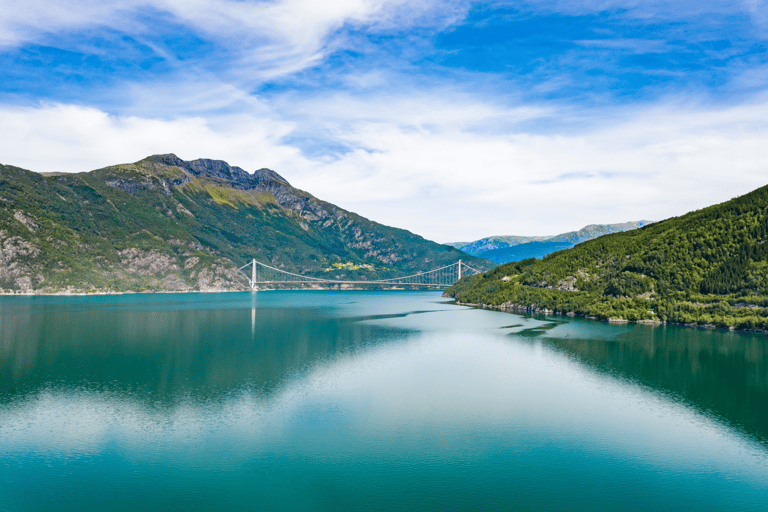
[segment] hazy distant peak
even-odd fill
[[[613,224],[590,224],[577,231],[573,231],[552,236],[494,236],[481,239],[473,242],[453,243],[447,244],[473,255],[487,258],[497,263],[506,263],[510,258],[518,258],[522,253],[527,257],[540,257],[551,252],[572,246],[607,234],[636,229],[652,223],[652,221],[642,220]],[[508,250],[517,247],[521,250],[512,251]]]
[[[608,234],[630,230],[639,228],[652,223],[653,221],[645,220],[611,224],[591,224],[584,227],[577,231],[570,232],[561,234],[548,238],[547,241],[552,242],[566,242],[576,244]]]

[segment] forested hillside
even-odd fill
[[[446,292],[461,302],[568,312],[606,319],[646,320],[764,329],[768,327],[768,186],[727,202],[631,231],[608,235],[550,255],[541,260],[529,260],[501,266],[483,275],[464,279]]]
[[[86,173],[43,175],[15,167],[0,165],[0,291],[27,293],[216,290],[248,289],[247,278],[236,269],[254,258],[286,270],[336,278],[386,278],[438,267],[463,259],[478,268],[490,269],[490,262],[470,256],[454,248],[431,242],[407,231],[378,224],[294,188],[276,172],[264,168],[251,173],[217,160],[184,161],[173,155],[156,155],[135,163],[118,165]]]

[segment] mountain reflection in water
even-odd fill
[[[253,294],[148,294],[102,297],[0,297],[0,510],[408,510],[643,510],[762,510],[768,498],[766,339],[734,333],[607,324],[574,319],[530,317],[456,306],[432,292],[272,292]]]
[[[546,345],[568,354],[578,361],[618,377],[637,382],[657,392],[669,393],[708,415],[713,415],[768,446],[768,340],[765,336],[670,326],[626,326],[627,332],[613,336],[599,337],[598,332],[612,330],[614,326],[596,324],[590,329],[592,336],[588,339],[579,337],[579,331],[563,323],[544,332],[542,338]]]
[[[4,306],[0,311],[0,392],[0,402],[37,392],[47,387],[63,385],[131,393],[133,399],[142,399],[152,404],[195,398],[208,399],[215,395],[246,387],[262,394],[272,393],[286,378],[311,367],[319,361],[357,350],[371,343],[385,341],[391,335],[380,328],[360,322],[361,318],[334,317],[322,306],[298,309],[259,305],[257,297],[240,296],[238,300],[223,300],[204,308],[193,308],[186,302],[165,301],[159,304],[113,302],[116,298],[103,298],[104,304],[70,304],[59,298],[46,301],[27,300]]]
[[[258,296],[243,295],[222,299],[201,309],[187,300],[175,302],[166,295],[157,295],[154,301],[135,303],[124,298],[28,299],[0,306],[0,403],[61,384],[125,392],[154,404],[197,397],[203,399],[244,387],[264,395],[274,392],[284,380],[323,361],[401,336],[405,328],[375,322],[429,311],[396,311],[391,313],[350,316],[329,314],[328,306],[294,308],[258,304]],[[673,396],[740,429],[768,446],[768,337],[676,327],[614,326],[597,323],[539,317],[536,326],[513,325],[513,336],[540,339],[544,344],[586,365]]]

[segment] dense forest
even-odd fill
[[[621,319],[631,321],[655,321],[768,330],[768,186],[762,188],[727,202],[630,231],[607,235],[537,260],[531,259],[498,267],[484,274],[463,279],[446,292],[461,302],[577,314],[602,319]]]

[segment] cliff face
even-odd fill
[[[489,262],[469,256],[453,248],[430,242],[410,232],[378,224],[293,187],[276,172],[264,168],[251,173],[222,161],[204,159],[185,161],[172,154],[152,156],[135,163],[117,165],[86,173],[45,175],[10,166],[0,166],[0,290],[40,293],[132,291],[247,290],[247,277],[235,269],[254,258],[291,271],[337,278],[384,278],[452,263],[461,258],[478,268],[491,268]]]

